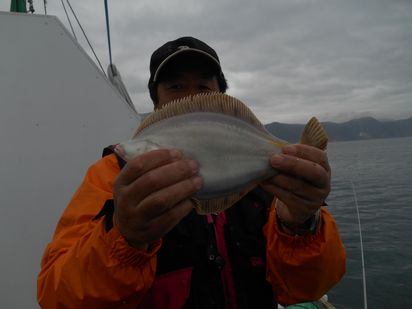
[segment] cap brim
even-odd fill
[[[155,72],[154,76],[153,77],[153,82],[157,82],[156,81],[160,72],[165,65],[171,60],[178,55],[185,52],[190,52],[197,53],[203,55],[207,57],[211,60],[217,65],[219,69],[221,69],[219,61],[215,58],[209,54],[201,50],[193,48],[187,47],[182,49],[178,50],[164,59],[160,64]]]

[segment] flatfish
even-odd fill
[[[218,213],[230,207],[262,181],[276,175],[277,171],[270,166],[270,156],[281,153],[281,149],[289,143],[269,133],[249,108],[239,100],[229,95],[218,93],[212,93],[186,97],[170,103],[149,115],[140,125],[131,139],[117,145],[115,150],[117,154],[127,161],[136,156],[155,149],[177,149],[181,151],[184,157],[196,160],[200,167],[199,175],[203,178],[203,188],[191,197],[199,214]],[[301,142],[325,150],[327,143],[326,133],[316,118],[312,118],[307,124],[302,135]]]

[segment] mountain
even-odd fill
[[[343,123],[323,122],[322,125],[325,129],[328,135],[330,141],[342,141],[368,139],[401,137],[412,136],[412,117],[407,119],[391,121],[380,121],[371,117],[363,117],[365,118],[354,119]],[[299,140],[305,124],[289,124],[274,122],[264,126],[271,132],[271,133],[278,137],[286,140],[290,142],[296,142]]]

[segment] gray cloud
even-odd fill
[[[322,120],[334,120],[341,121],[365,115],[381,118],[403,118],[412,116],[412,1],[356,1],[288,0],[248,1],[242,0],[202,1],[176,0],[164,2],[160,0],[110,2],[110,3],[110,19],[114,61],[120,70],[131,95],[139,111],[147,112],[153,109],[147,91],[148,68],[150,56],[153,50],[166,41],[185,35],[193,35],[207,42],[217,50],[230,86],[229,93],[245,101],[263,122],[279,121],[290,122],[304,122],[314,114]],[[108,62],[108,58],[103,5],[101,1],[72,1],[72,4],[105,67]],[[68,26],[64,12],[59,2],[49,2],[48,12],[58,16],[63,23]],[[88,50],[82,38],[79,43]]]

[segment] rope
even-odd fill
[[[107,77],[105,71],[102,66],[100,61],[95,52],[86,34],[72,7],[69,1],[70,0],[66,0],[80,28],[86,40],[94,55],[100,67],[100,68],[105,76]]]
[[[363,280],[364,300],[364,308],[367,309],[367,299],[366,280],[366,275],[365,268],[364,253],[363,244],[361,226],[359,210],[357,199],[356,191],[355,190],[353,181],[351,180],[352,189],[354,196],[357,214],[358,220],[359,232],[360,240],[361,254],[362,270]]]
[[[110,66],[112,69],[112,54],[111,47],[110,30],[109,22],[108,5],[107,0],[104,1],[105,9],[106,25],[108,41],[109,55],[109,60]]]
[[[65,6],[63,0],[61,0],[62,5],[64,10],[69,24],[72,31],[74,37],[76,41],[78,41],[72,25],[71,21],[69,17]]]

